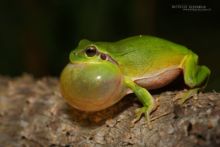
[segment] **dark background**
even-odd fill
[[[114,41],[134,35],[144,34],[153,35],[160,37],[182,44],[186,46],[198,54],[200,58],[200,63],[206,65],[211,69],[212,73],[207,90],[213,90],[220,91],[220,50],[219,46],[220,42],[220,22],[219,24],[220,17],[218,8],[219,4],[218,0],[214,1],[208,0],[120,0],[30,0],[21,0],[17,1],[7,0],[0,0],[0,75],[18,76],[24,73],[30,73],[36,77],[47,76],[59,76],[62,69],[68,62],[68,55],[70,51],[76,47],[79,40],[85,38],[96,41]],[[187,11],[171,7],[177,5],[181,6],[190,5],[201,5],[210,9],[206,11],[197,10],[195,11]]]

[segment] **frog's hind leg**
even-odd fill
[[[207,67],[203,65],[202,66],[198,65],[198,57],[196,54],[192,53],[186,56],[182,66],[183,69],[184,79],[185,84],[191,88],[191,89],[184,93],[180,101],[180,103],[183,103],[192,96],[197,93],[198,93],[198,91],[206,87],[209,77],[210,73],[211,73],[208,67]]]
[[[202,66],[198,65],[198,56],[196,54],[192,53],[186,57],[184,64],[183,62],[184,79],[185,83],[191,88],[194,88],[200,86],[204,83],[206,87],[206,84],[208,80],[210,73],[210,72],[209,68],[203,65]]]

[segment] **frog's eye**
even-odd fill
[[[92,46],[90,46],[86,48],[85,52],[88,57],[92,57],[96,55],[97,54],[97,50],[96,47]]]

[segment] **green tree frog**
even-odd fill
[[[70,61],[62,71],[60,81],[62,95],[70,105],[77,109],[90,112],[93,111],[98,111],[109,107],[116,103],[129,93],[134,93],[143,105],[143,106],[136,111],[136,118],[138,119],[144,114],[149,122],[149,114],[155,109],[156,104],[154,99],[148,90],[160,88],[168,84],[176,78],[183,71],[184,80],[185,84],[191,89],[196,89],[206,82],[210,74],[210,70],[205,66],[198,65],[198,56],[190,50],[183,46],[166,40],[151,36],[138,35],[138,36],[131,37],[115,42],[95,42],[84,39],[80,41],[78,47],[71,52],[69,57]]]

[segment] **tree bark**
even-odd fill
[[[33,147],[49,146],[53,147],[62,146],[126,146],[173,147],[210,146],[220,146],[220,93],[213,92],[205,93],[200,93],[194,96],[182,105],[178,105],[174,100],[177,94],[183,91],[170,91],[154,94],[153,96],[160,101],[160,105],[156,111],[151,114],[152,121],[151,122],[152,128],[150,129],[146,123],[146,121],[143,116],[141,120],[134,124],[131,122],[135,117],[135,109],[141,106],[134,95],[129,95],[124,98],[118,103],[107,109],[99,112],[91,113],[87,113],[76,110],[69,106],[62,97],[59,90],[59,82],[57,78],[46,77],[41,79],[35,79],[29,75],[25,75],[16,78],[0,77],[0,146],[35,146]]]

